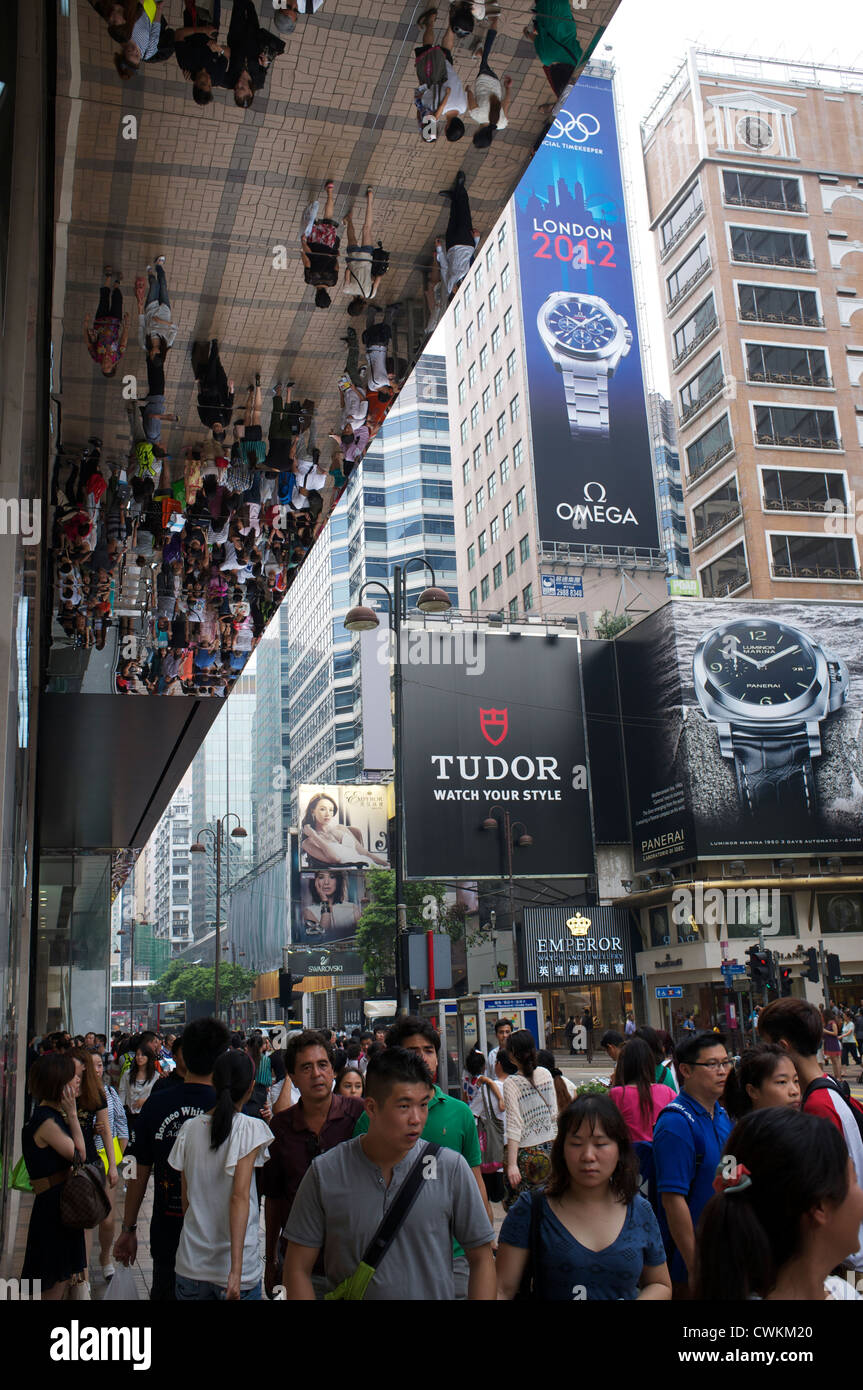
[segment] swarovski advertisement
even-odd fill
[[[723,858],[761,853],[774,855],[856,853],[863,847],[863,653],[859,637],[863,606],[853,603],[672,600],[616,641],[635,868],[644,871],[696,856]]]
[[[525,907],[520,935],[522,978],[526,987],[631,981],[634,977],[631,916],[625,908],[556,905],[552,907]]]
[[[583,75],[554,121],[515,192],[520,281],[540,539],[544,541],[648,547],[659,546],[649,432],[611,81]]]
[[[388,867],[387,790],[383,784],[301,785],[299,789],[300,866],[303,870],[346,866],[369,867]]]
[[[294,901],[292,943],[322,944],[342,941],[354,937],[362,910],[361,900],[364,895],[364,874],[352,869],[320,869],[312,872],[304,871],[299,874],[299,893]]]
[[[403,667],[404,687],[402,737],[406,842],[406,875],[410,878],[515,877],[580,876],[592,873],[594,862],[578,640],[564,635],[550,642],[542,631],[517,637],[484,633],[484,668],[481,674],[468,666]]]

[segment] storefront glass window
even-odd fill
[[[779,894],[779,931],[775,931],[773,891],[740,890],[741,896],[734,905],[735,922],[719,929],[726,934],[728,939],[738,939],[750,937],[757,933],[759,925],[772,929],[768,934],[788,937],[797,935],[792,896],[788,894]]]
[[[655,947],[666,946],[670,944],[669,910],[667,906],[663,906],[649,909],[650,946]]]
[[[821,893],[817,895],[817,902],[819,922],[822,934],[834,934],[848,932],[863,932],[863,893]]]

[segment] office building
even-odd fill
[[[863,439],[863,260],[863,186],[855,112],[859,114],[863,71],[840,71],[787,62],[744,58],[692,48],[642,125],[643,156],[658,270],[664,285],[666,345],[670,362],[692,567],[704,597],[860,598],[863,579],[854,513],[862,484],[860,449]]]
[[[675,581],[689,581],[691,573],[679,455],[673,409],[669,399],[657,391],[649,391],[648,396],[648,412],[654,471],[657,488],[661,540],[667,557],[669,586],[673,593]]]
[[[228,702],[224,705],[191,764],[192,799],[191,804],[191,835],[206,845],[206,853],[194,855],[192,861],[192,928],[195,939],[212,929],[216,915],[216,878],[214,833],[217,820],[229,814],[222,840],[221,889],[223,900],[232,883],[251,867],[254,855],[252,801],[252,784],[254,769],[252,730],[255,711],[256,674],[246,670],[239,678]],[[239,825],[248,833],[239,840],[231,834]]]

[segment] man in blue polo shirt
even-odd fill
[[[660,1222],[664,1238],[670,1237],[675,1247],[670,1270],[675,1298],[688,1298],[688,1284],[694,1269],[697,1225],[702,1211],[713,1192],[715,1173],[732,1125],[720,1102],[730,1064],[723,1035],[709,1031],[687,1036],[676,1048],[675,1061],[682,1088],[678,1097],[661,1111],[654,1128],[653,1141],[657,1188],[662,1204]]]

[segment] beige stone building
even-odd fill
[[[742,58],[692,49],[642,125],[643,155],[652,227],[666,310],[665,324],[693,573],[704,597],[860,598],[863,593],[861,546],[863,523],[863,72],[830,70],[799,64]]]

